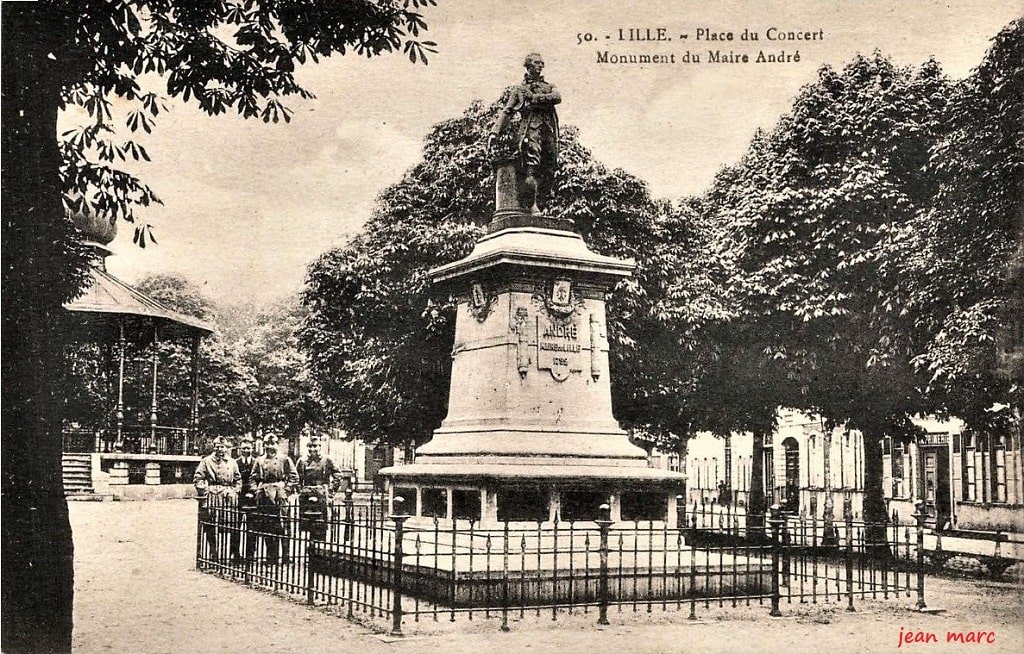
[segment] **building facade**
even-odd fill
[[[970,431],[959,420],[918,419],[919,435],[908,443],[887,437],[883,442],[883,492],[889,514],[901,523],[911,523],[916,500],[923,500],[929,525],[946,530],[1006,531],[1024,533],[1024,460],[1020,432],[999,436]],[[824,421],[802,412],[781,410],[776,431],[763,442],[763,480],[766,505],[777,503],[789,512],[806,516],[842,518],[844,497],[850,496],[855,519],[862,516],[864,492],[864,444],[861,432],[841,427],[826,431]],[[684,467],[676,455],[660,455],[654,465],[677,466],[687,473],[687,505],[719,504],[745,508],[749,500],[753,447],[751,434],[734,434],[726,438],[703,432],[690,440]]]

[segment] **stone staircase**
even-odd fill
[[[75,453],[64,453],[62,459],[62,466],[63,482],[66,495],[91,495],[94,491],[92,484],[91,469],[91,455],[87,453],[83,454]]]

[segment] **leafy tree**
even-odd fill
[[[950,87],[935,61],[916,69],[900,68],[879,54],[857,58],[841,71],[823,67],[816,82],[805,87],[792,108],[771,133],[755,139],[744,168],[733,173],[734,189],[714,211],[725,232],[737,274],[734,283],[742,317],[735,326],[753,338],[744,344],[777,361],[767,382],[782,391],[774,401],[820,414],[831,424],[847,423],[865,433],[865,519],[884,521],[880,440],[884,433],[907,434],[910,416],[936,408],[923,393],[911,361],[914,343],[897,306],[893,280],[879,271],[888,235],[911,222],[937,191],[935,176],[924,174],[932,145],[944,134],[943,114]]]
[[[225,335],[238,362],[250,381],[246,411],[235,414],[238,426],[255,437],[270,433],[278,434],[288,439],[297,438],[306,427],[321,426],[325,421],[318,391],[311,380],[305,354],[298,348],[298,331],[306,312],[296,297],[290,297],[269,307],[239,312],[233,319],[236,323],[227,329]]]
[[[3,648],[7,651],[70,650],[73,585],[73,547],[59,470],[63,408],[57,381],[63,377],[64,362],[55,340],[65,302],[77,295],[86,279],[87,256],[78,245],[65,211],[87,201],[102,218],[136,220],[135,207],[158,201],[147,185],[113,164],[123,158],[149,158],[142,148],[110,131],[112,98],[130,105],[126,119],[128,130],[152,130],[152,118],[163,110],[159,97],[143,89],[138,77],[152,73],[166,81],[166,94],[194,103],[211,115],[232,111],[269,121],[289,119],[283,98],[308,95],[294,80],[295,65],[347,51],[369,56],[401,49],[415,62],[432,49],[432,43],[416,39],[425,24],[417,9],[434,0],[323,2],[312,0],[193,1],[165,0],[87,0],[79,2],[51,1],[3,4],[3,118],[4,254],[3,285],[5,294],[3,375],[4,402],[3,477]],[[78,106],[91,118],[91,124],[57,139],[57,111]],[[149,234],[144,230],[135,235],[144,244]]]
[[[202,293],[198,287],[181,275],[159,273],[145,276],[134,285],[138,290],[168,307],[182,314],[210,322],[216,321],[218,312],[212,301]]]
[[[949,411],[961,417],[973,428],[1005,431],[1024,407],[1024,359],[1021,355],[1024,284],[1024,164],[1024,103],[1024,20],[1017,19],[1001,31],[978,68],[955,87],[947,111],[948,133],[932,146],[928,168],[938,181],[935,198],[905,229],[893,234],[887,272],[906,281],[900,288],[900,307],[915,317],[912,326],[921,344],[913,361],[926,374],[930,393],[942,397]],[[1010,410],[990,411],[993,405],[1005,406]],[[1000,362],[1000,347],[1006,350]]]
[[[368,439],[396,442],[425,441],[445,417],[455,312],[453,298],[433,291],[426,271],[466,255],[481,232],[476,224],[488,220],[493,210],[492,170],[483,146],[495,109],[476,103],[461,116],[438,124],[426,137],[423,158],[403,179],[383,192],[365,230],[344,247],[326,252],[309,267],[305,302],[311,313],[300,334],[327,408],[349,433]],[[686,422],[674,400],[682,384],[679,374],[691,359],[684,346],[699,324],[720,312],[700,286],[707,276],[696,261],[686,260],[686,248],[672,241],[699,241],[684,218],[672,219],[670,205],[652,200],[644,183],[622,171],[606,169],[580,144],[576,129],[564,128],[551,213],[573,221],[592,249],[603,254],[637,259],[636,276],[617,285],[608,304],[612,388],[616,417],[626,425],[656,435],[686,429]],[[695,273],[693,283],[669,273],[680,268]]]
[[[199,449],[205,451],[205,442],[216,436],[237,436],[246,432],[239,417],[246,414],[251,403],[252,379],[235,349],[220,335],[220,312],[217,306],[204,295],[197,286],[179,275],[155,274],[143,278],[135,285],[139,290],[178,312],[208,321],[215,329],[214,333],[202,339],[199,352],[200,382],[198,413]],[[159,342],[158,385],[159,423],[172,426],[186,426],[191,424],[192,395],[192,343],[169,339]],[[148,403],[149,384],[136,385],[145,390]]]
[[[309,377],[304,355],[298,351],[296,332],[305,312],[294,297],[267,307],[249,306],[225,310],[211,303],[193,283],[178,275],[151,275],[140,280],[136,287],[151,297],[182,313],[210,321],[216,332],[203,340],[200,350],[199,434],[203,441],[219,435],[236,437],[245,434],[259,437],[268,433],[280,434],[287,438],[295,438],[305,426],[322,422],[321,408]],[[191,347],[189,343],[167,340],[159,344],[159,413],[162,424],[182,426],[190,424],[192,387],[191,376]],[[148,409],[150,348],[140,356],[143,381],[136,404]]]

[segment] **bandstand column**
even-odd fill
[[[123,448],[124,401],[124,376],[126,343],[125,334],[124,318],[119,316],[118,321],[119,334],[118,341],[118,356],[119,360],[118,365],[117,400],[115,416],[116,418],[116,442],[115,449]]]
[[[156,441],[157,409],[158,408],[157,397],[158,366],[159,348],[159,333],[158,324],[154,321],[153,325],[152,360],[152,386],[150,419],[151,435],[149,447],[156,448]]]
[[[189,429],[186,435],[183,446],[183,454],[189,453],[189,440],[196,442],[198,432],[199,406],[199,369],[201,336],[194,336],[192,344],[192,354],[191,365],[192,397],[190,423]]]

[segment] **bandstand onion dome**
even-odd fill
[[[90,269],[92,280],[81,296],[63,306],[68,310],[85,314],[91,314],[100,319],[111,319],[121,316],[135,316],[159,321],[172,330],[187,335],[203,337],[211,334],[214,330],[210,324],[198,318],[175,311],[97,267]]]

